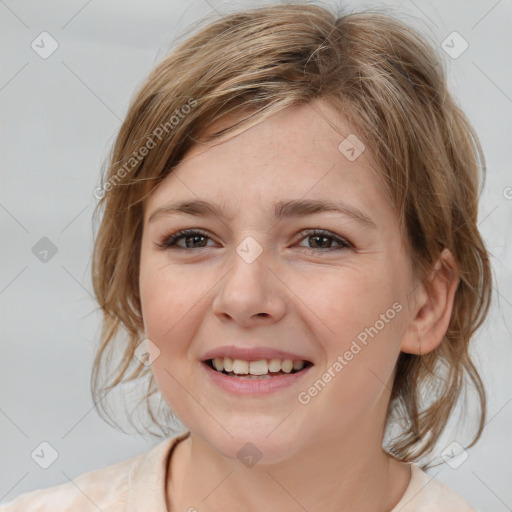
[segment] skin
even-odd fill
[[[164,399],[192,434],[177,446],[170,460],[166,492],[169,510],[261,510],[298,511],[389,511],[400,500],[410,481],[410,466],[391,459],[382,449],[386,412],[399,352],[418,353],[418,335],[423,354],[439,345],[448,327],[458,278],[455,263],[446,249],[440,257],[446,264],[428,277],[431,288],[413,275],[411,261],[400,235],[397,216],[374,172],[379,172],[367,150],[352,162],[343,156],[337,146],[354,129],[338,118],[336,132],[324,118],[336,119],[328,105],[318,102],[285,109],[228,141],[212,147],[196,144],[177,169],[163,181],[145,203],[140,273],[140,288],[145,334],[161,351],[151,367]],[[265,345],[306,355],[314,365],[299,383],[271,394],[247,398],[234,396],[211,383],[200,365],[201,355],[212,348],[229,344],[252,347]],[[357,207],[375,222],[374,229],[333,211],[275,221],[273,214],[275,202],[293,199],[330,199]],[[372,326],[396,301],[403,307],[306,406],[296,398],[318,380],[366,327]],[[224,206],[230,218],[173,214],[148,222],[150,215],[161,206],[184,199],[200,199]],[[177,241],[182,249],[160,249],[155,245],[178,230],[200,228],[209,236]],[[235,250],[250,235],[264,250],[251,264],[241,258]],[[247,442],[253,443],[263,456],[256,465],[247,468],[236,455]],[[342,249],[335,239],[299,234],[303,229],[323,229],[353,245]],[[223,127],[219,122],[211,130]]]

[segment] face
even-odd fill
[[[376,432],[382,428],[393,371],[409,320],[408,301],[413,284],[410,261],[400,235],[397,216],[385,195],[367,150],[358,155],[359,149],[343,139],[354,133],[348,124],[338,121],[335,131],[323,117],[335,118],[326,104],[290,107],[231,139],[214,147],[195,145],[178,168],[162,182],[145,203],[140,274],[140,289],[145,335],[160,351],[151,368],[165,400],[189,430],[221,454],[234,458],[247,441],[255,444],[266,462],[280,461],[316,443],[336,443],[362,425],[372,425]],[[211,204],[210,210],[191,205],[181,208],[177,204],[200,201]],[[319,207],[322,203],[335,205],[339,210]],[[265,375],[249,377],[245,372]]]

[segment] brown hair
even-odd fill
[[[412,461],[431,451],[440,437],[468,379],[477,391],[480,408],[478,428],[470,447],[479,439],[485,422],[485,388],[468,352],[470,339],[486,318],[491,299],[492,277],[488,254],[477,228],[479,178],[485,179],[485,163],[480,143],[468,120],[447,90],[443,61],[425,38],[389,15],[372,12],[353,13],[340,16],[323,7],[311,5],[267,6],[228,15],[195,32],[157,65],[131,103],[112,150],[102,182],[95,217],[103,208],[103,215],[95,243],[92,266],[93,287],[103,315],[101,342],[94,361],[91,384],[94,401],[106,412],[100,400],[119,384],[147,380],[145,397],[150,418],[166,437],[169,433],[154,416],[150,398],[160,396],[151,371],[133,356],[143,336],[138,277],[144,199],[168,176],[208,126],[229,114],[236,122],[211,137],[213,141],[232,136],[288,106],[321,99],[351,122],[381,169],[383,182],[399,217],[401,231],[410,253],[416,275],[425,280],[444,247],[450,249],[456,261],[460,279],[456,292],[451,320],[445,337],[436,349],[422,356],[401,353],[398,359],[387,419],[406,419],[399,436],[392,441],[388,453],[400,461]],[[100,373],[110,368],[116,337],[122,327],[126,332],[120,342],[121,357],[106,383],[101,384]],[[424,390],[435,391],[425,406]]]

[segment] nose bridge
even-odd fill
[[[271,263],[268,257],[271,252],[263,247],[252,234],[244,237],[231,254],[228,262],[229,270],[221,281],[219,290],[214,301],[214,309],[217,314],[227,315],[242,323],[248,321],[251,317],[263,314],[274,317],[274,319],[280,318],[284,312],[285,301],[279,285],[280,282],[271,271],[269,267]],[[263,237],[260,238],[263,244]]]
[[[226,278],[225,287],[231,287],[236,294],[241,297],[247,294],[253,296],[250,300],[254,300],[254,295],[263,292],[268,283],[268,278],[265,274],[269,273],[268,264],[268,260],[269,250],[264,251],[262,237],[258,237],[262,243],[258,242],[252,234],[244,237],[240,243],[235,247],[229,261],[231,269]]]

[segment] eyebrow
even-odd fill
[[[277,220],[285,218],[296,217],[302,217],[318,213],[329,212],[335,212],[351,218],[361,224],[375,229],[376,225],[372,219],[366,215],[356,207],[333,202],[326,200],[291,200],[277,202],[275,205],[274,215]],[[232,220],[234,216],[229,216],[222,208],[214,204],[201,200],[186,200],[179,202],[170,204],[160,207],[153,211],[148,220],[148,223],[152,222],[161,217],[180,213],[195,216],[206,216],[210,215],[225,219]]]

